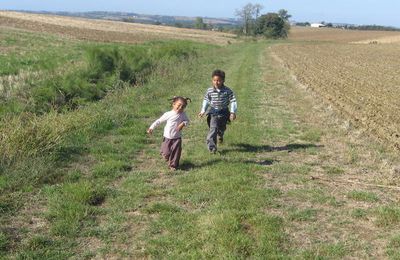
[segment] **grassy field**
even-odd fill
[[[168,56],[144,56],[152,62],[151,71],[144,80],[133,86],[127,82],[115,84],[124,80],[120,73],[125,66],[117,65],[106,78],[96,79],[107,85],[119,86],[106,91],[100,99],[87,99],[78,106],[46,111],[3,110],[0,141],[20,145],[18,149],[11,145],[7,146],[15,155],[3,151],[0,172],[0,257],[7,259],[68,259],[201,258],[297,258],[301,259],[378,258],[399,258],[400,238],[397,229],[400,223],[400,208],[398,204],[399,154],[363,133],[316,94],[296,82],[274,57],[271,48],[283,42],[254,41],[221,46],[176,41],[170,42],[155,42],[137,46],[76,41],[45,34],[33,34],[13,29],[1,29],[1,60],[16,54],[14,72],[3,73],[4,83],[15,78],[23,83],[34,81],[25,88],[43,86],[43,78],[52,78],[52,74],[61,74],[61,86],[66,85],[65,77],[77,69],[83,71],[92,63],[86,59],[84,50],[101,47],[101,54],[114,53],[114,57],[124,57],[132,51],[136,53],[143,49],[155,52],[166,49],[176,54]],[[224,143],[217,154],[209,154],[205,146],[206,121],[197,117],[205,90],[209,86],[211,73],[216,67],[227,72],[226,84],[235,90],[239,105],[238,119],[228,126]],[[163,128],[156,129],[154,136],[148,137],[145,132],[150,123],[171,108],[168,99],[175,95],[189,96],[194,101],[186,108],[192,124],[184,130],[181,170],[170,172],[158,152]],[[64,52],[54,51],[53,58],[54,66],[23,67],[24,56],[29,59],[32,52],[23,41],[39,46],[43,43],[50,49],[62,48]],[[37,64],[47,64],[45,55],[38,54]],[[1,103],[9,107],[8,96],[4,96]],[[78,77],[87,83],[84,73]],[[14,51],[18,47],[22,50],[21,55]]]

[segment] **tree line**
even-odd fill
[[[276,13],[271,12],[264,14],[260,14],[263,7],[261,4],[255,4],[249,3],[240,9],[236,10],[236,16],[240,18],[242,21],[243,26],[242,27],[241,34],[248,36],[263,36],[267,38],[277,39],[280,38],[287,38],[290,28],[289,19],[292,15],[289,15],[287,10],[283,9],[280,10]]]

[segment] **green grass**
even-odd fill
[[[372,191],[364,191],[356,186],[348,193],[341,191],[340,184],[309,178],[323,173],[328,178],[346,177],[347,172],[359,172],[358,163],[362,158],[358,145],[348,143],[343,158],[337,159],[334,155],[339,152],[320,144],[332,130],[318,125],[305,124],[309,111],[303,96],[283,76],[282,69],[274,65],[267,48],[276,42],[249,42],[221,47],[177,41],[173,42],[155,42],[133,47],[156,64],[146,80],[139,79],[139,86],[114,88],[97,101],[78,105],[73,109],[21,115],[8,114],[0,130],[9,135],[17,133],[12,141],[2,143],[0,178],[0,256],[5,258],[30,259],[155,258],[184,259],[189,258],[312,259],[367,258],[371,256],[367,249],[375,246],[375,232],[365,232],[372,237],[363,240],[358,232],[366,221],[373,222],[372,230],[386,238],[386,256],[397,258],[397,236],[387,236],[389,231],[399,225],[398,204],[380,205],[388,199]],[[238,119],[229,125],[223,145],[219,146],[219,153],[210,155],[205,145],[207,130],[205,119],[196,118],[205,91],[210,84],[211,72],[218,67],[227,73],[226,84],[235,91],[239,104]],[[152,137],[145,135],[147,126],[171,107],[168,99],[175,95],[189,96],[194,101],[185,109],[191,120],[190,126],[184,129],[181,169],[172,173],[158,155],[163,129],[157,128]],[[92,54],[103,56],[99,67],[106,66],[112,79],[119,79],[120,73],[129,67],[126,63],[118,63],[124,55],[129,58],[131,47],[121,44],[78,43],[22,33],[17,37],[10,31],[8,36],[0,37],[2,46],[24,49],[30,40],[35,46],[43,42],[48,49],[67,48],[67,61],[75,61],[76,46],[97,47],[102,51]],[[45,81],[51,79],[45,67],[25,65],[43,73]],[[353,204],[359,202],[374,203],[374,209],[355,208]],[[73,70],[58,70],[61,79]],[[30,84],[39,84],[39,79],[29,78]],[[57,61],[63,61],[62,57],[50,53]],[[14,62],[14,66],[25,69],[24,65]],[[84,68],[81,63],[75,69]]]
[[[82,45],[78,42],[69,41],[65,39],[61,39],[55,36],[33,33],[2,29],[0,33],[0,46],[6,49],[6,51],[0,55],[0,75],[15,75],[23,71],[54,71],[55,69],[68,63],[73,63],[79,60],[79,56],[82,55]]]
[[[298,209],[293,209],[289,211],[289,217],[288,215],[289,220],[294,221],[312,221],[316,220],[318,210],[311,208],[302,210]]]
[[[375,202],[379,201],[379,198],[375,193],[363,191],[352,191],[348,193],[348,197],[355,200],[360,201],[371,202]]]
[[[338,244],[324,244],[316,245],[313,249],[305,251],[302,255],[302,258],[307,259],[339,259],[345,257],[347,253],[347,250],[345,245],[341,243],[336,243]]]
[[[376,223],[378,226],[383,227],[393,227],[397,226],[400,222],[400,208],[396,205],[387,205],[389,206],[384,206],[377,208],[375,213],[377,218]]]
[[[322,168],[325,170],[328,175],[340,175],[345,173],[346,172],[342,169],[336,166],[323,166]]]
[[[400,236],[398,235],[397,235],[392,238],[391,239],[389,245],[388,245],[386,250],[387,254],[390,258],[391,259],[400,259]]]
[[[0,232],[0,256],[5,253],[8,249],[9,245],[9,239],[7,235],[3,232]]]

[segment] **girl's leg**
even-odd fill
[[[175,169],[178,168],[182,150],[182,139],[180,138],[176,138],[178,139],[172,139],[171,142],[170,151],[169,162],[169,166],[171,169]]]
[[[160,153],[166,162],[167,160],[168,162],[170,155],[170,149],[171,143],[171,139],[165,138],[164,136],[163,141],[161,145]]]

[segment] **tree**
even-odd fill
[[[280,17],[286,21],[288,21],[291,16],[292,18],[292,16],[288,14],[288,11],[284,9],[280,9],[278,12],[279,17]]]
[[[271,38],[275,39],[282,38],[287,38],[290,27],[287,21],[282,18],[279,14],[275,13],[268,13],[259,17],[256,22],[256,26],[255,31],[256,35],[263,35],[267,38]]]
[[[255,20],[257,20],[261,11],[263,8],[264,7],[260,4],[256,4],[254,5],[253,6],[253,12]]]
[[[243,23],[243,32],[245,35],[249,35],[253,33],[254,31],[255,22],[263,6],[259,4],[255,4],[247,3],[242,9],[236,10],[236,16],[240,17]]]
[[[198,29],[206,29],[207,25],[204,23],[203,18],[199,17],[196,17],[195,28]]]

